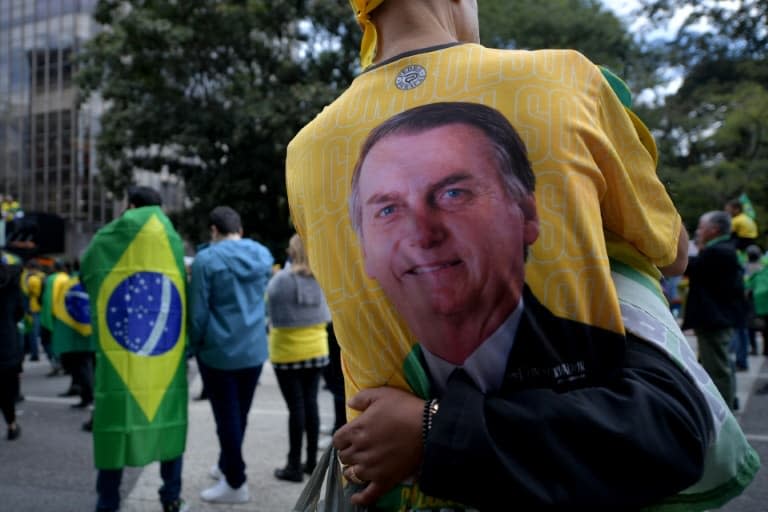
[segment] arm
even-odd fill
[[[498,503],[514,502],[525,508],[554,504],[566,507],[612,507],[618,511],[650,504],[692,485],[700,476],[712,428],[708,409],[702,395],[675,364],[653,348],[637,342],[629,342],[627,364],[619,376],[601,386],[584,388],[564,393],[538,388],[509,393],[504,396],[483,396],[462,372],[453,373],[425,445],[421,447],[420,432],[423,401],[388,388],[371,389],[354,397],[350,404],[366,410],[337,433],[333,440],[345,464],[353,464],[356,475],[372,483],[354,499],[356,503],[371,502],[402,478],[416,473],[421,463],[420,484],[426,493],[484,509],[494,509]]]
[[[28,285],[29,292],[30,296],[35,298],[39,301],[41,297],[41,280],[40,276],[36,275],[32,275],[29,280]]]
[[[678,266],[684,266],[684,255],[688,252],[681,250],[681,237],[687,237],[680,216],[656,170],[657,164],[657,150],[651,133],[639,118],[622,104],[607,81],[600,76],[595,91],[596,103],[595,132],[586,137],[588,147],[606,182],[600,205],[604,228],[629,244],[642,254],[665,275],[679,275]]]
[[[515,503],[536,506],[558,504],[570,507],[610,507],[624,510],[654,503],[695,483],[701,474],[706,451],[712,436],[712,426],[708,408],[703,397],[694,385],[672,361],[652,347],[629,339],[626,364],[617,377],[600,385],[560,394],[548,389],[533,389],[516,392],[504,397],[483,397],[461,372],[452,378],[427,442],[420,482],[425,492],[448,497],[483,509],[493,503],[508,501],[513,495]],[[473,468],[459,477],[459,468]]]
[[[678,239],[677,255],[674,261],[669,265],[659,268],[662,274],[667,277],[671,277],[681,275],[684,273],[688,262],[688,250],[689,238],[687,232],[682,225]]]
[[[24,308],[24,304],[21,291],[18,286],[13,290],[14,310],[14,321],[19,322],[24,316],[25,312]]]
[[[196,354],[200,349],[203,343],[209,315],[208,300],[209,293],[207,280],[203,266],[200,261],[196,259],[193,263],[191,269],[191,279],[188,287],[189,293],[189,313],[188,317],[190,354]]]
[[[343,464],[353,466],[356,477],[371,482],[365,489],[351,498],[354,504],[371,504],[401,481],[416,474],[421,463],[423,454],[422,431],[422,414],[425,401],[412,394],[394,387],[381,387],[361,390],[348,401],[349,408],[363,412],[334,433],[333,442],[339,451],[339,458]],[[345,477],[350,478],[349,470],[345,470]]]

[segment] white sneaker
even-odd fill
[[[236,489],[231,488],[224,477],[218,483],[211,487],[202,491],[200,495],[202,500],[211,502],[235,504],[248,502],[250,498],[246,482]]]
[[[211,478],[215,480],[219,480],[224,476],[218,465],[219,464],[214,464],[210,469],[208,473],[208,474]]]

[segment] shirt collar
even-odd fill
[[[469,43],[455,42],[451,42],[419,49],[407,51],[391,57],[375,64],[373,64],[364,69],[363,73],[369,72],[387,65],[393,62],[409,57],[420,54],[432,52]]]
[[[524,306],[521,298],[516,308],[491,336],[481,343],[469,357],[465,360],[463,365],[455,365],[432,353],[422,345],[422,351],[432,382],[434,395],[439,397],[443,394],[449,377],[456,368],[462,368],[484,394],[499,390],[503,380],[509,354],[512,348]]]
[[[722,235],[720,236],[712,239],[708,241],[705,245],[705,247],[709,247],[723,241],[726,241],[730,239],[730,235]]]

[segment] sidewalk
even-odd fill
[[[739,400],[739,410],[734,412],[738,420],[742,412],[747,411],[747,404],[751,396],[753,396],[753,388],[756,380],[762,377],[760,373],[766,358],[762,355],[748,355],[749,371],[740,371],[736,373],[737,382],[736,385],[736,395]],[[697,353],[697,340],[691,329],[683,332],[695,353]],[[758,346],[762,348],[762,337],[758,335]]]
[[[218,441],[212,412],[208,401],[189,400],[189,426],[186,451],[184,457],[182,498],[188,503],[192,512],[220,512],[237,511],[260,512],[289,512],[303,488],[304,484],[285,482],[276,479],[273,474],[274,469],[285,465],[288,448],[288,413],[271,366],[267,363],[264,367],[249,415],[247,430],[243,450],[251,501],[241,505],[229,505],[206,503],[198,497],[202,490],[216,483],[209,477],[208,471],[218,458]],[[158,491],[161,484],[159,473],[159,464],[155,463],[144,468],[134,488],[123,499],[120,512],[144,512],[159,510]],[[333,424],[333,406],[330,392],[321,389],[319,399],[322,426]],[[201,388],[201,380],[193,361],[190,365],[190,375],[195,375],[190,386],[190,397],[198,396]],[[329,437],[321,434],[320,443]]]

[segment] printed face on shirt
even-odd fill
[[[428,322],[436,315],[487,315],[489,311],[511,311],[517,304],[523,287],[525,246],[534,242],[538,235],[538,220],[535,213],[535,200],[531,194],[519,202],[511,198],[501,180],[491,144],[480,130],[467,125],[453,124],[413,134],[395,134],[386,136],[373,146],[361,166],[358,185],[362,216],[360,229],[366,272],[379,283],[388,297],[413,328],[415,322]]]

